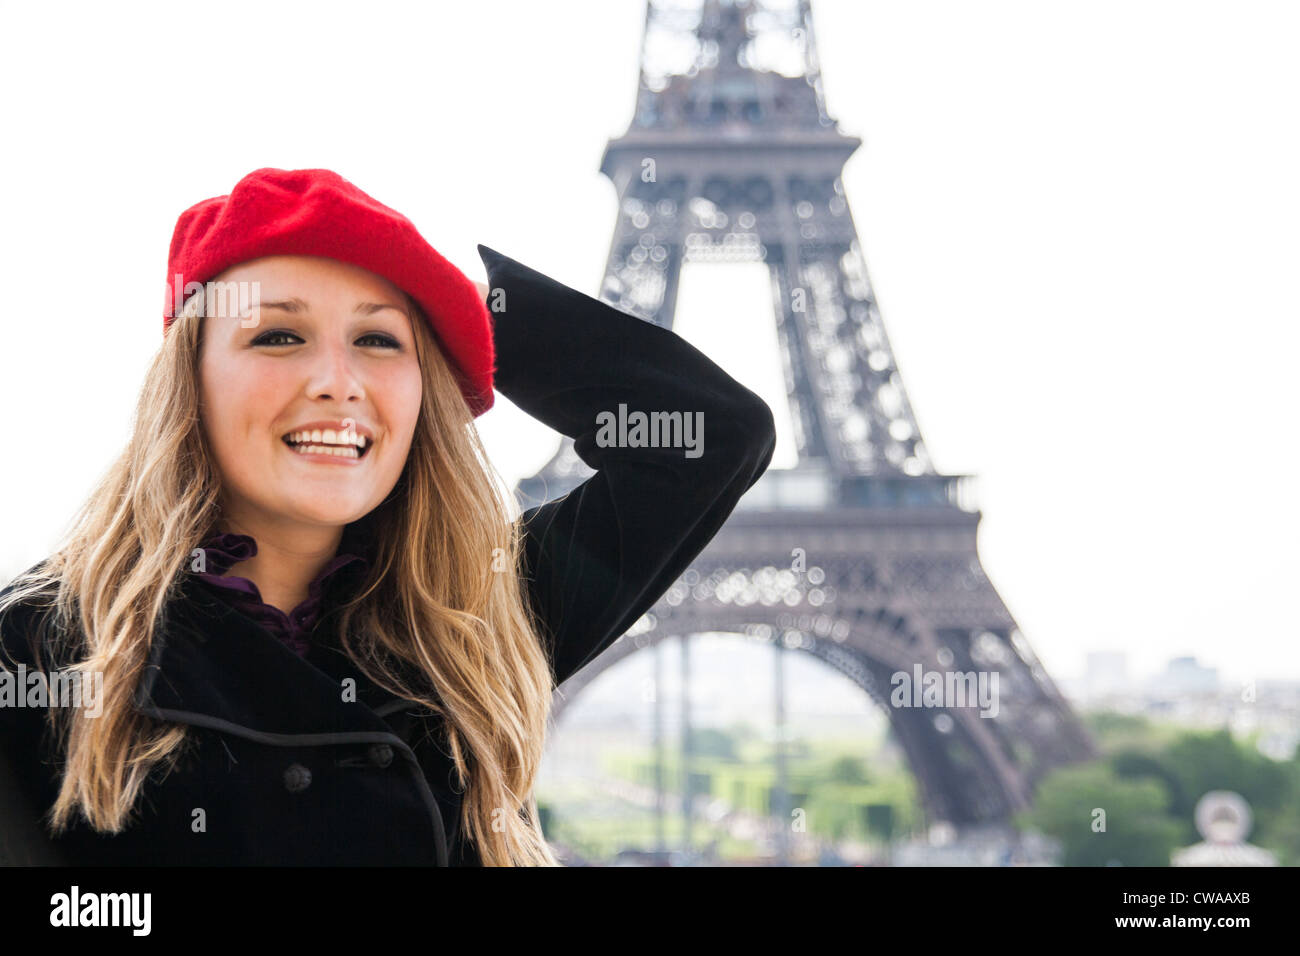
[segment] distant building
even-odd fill
[[[1192,656],[1172,658],[1167,665],[1165,671],[1152,678],[1150,688],[1152,692],[1172,697],[1179,697],[1190,694],[1213,693],[1219,690],[1218,669],[1203,666]]]
[[[1196,827],[1204,838],[1203,842],[1172,852],[1170,865],[1182,867],[1236,867],[1253,866],[1272,867],[1278,865],[1276,858],[1271,852],[1244,842],[1253,824],[1252,814],[1246,801],[1237,793],[1230,791],[1210,791],[1202,796],[1194,810]]]

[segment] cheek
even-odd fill
[[[200,394],[202,405],[202,420],[210,441],[225,471],[235,462],[231,458],[260,438],[267,438],[269,425],[279,405],[277,398],[284,390],[283,376],[272,369],[256,367],[258,363],[223,360],[220,356],[209,359],[206,355],[200,366]]]
[[[423,389],[422,380],[417,366],[402,369],[401,374],[392,374],[385,376],[376,397],[376,404],[381,408],[386,427],[407,447],[418,423]]]
[[[423,384],[418,371],[414,371],[404,383],[402,399],[402,406],[405,411],[409,431],[413,433],[419,418],[423,392]]]

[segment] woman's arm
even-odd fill
[[[534,605],[546,627],[557,684],[564,681],[612,643],[660,598],[720,529],[738,501],[768,467],[775,447],[774,419],[768,405],[678,335],[561,284],[481,244],[478,248],[490,278],[490,290],[482,285],[493,321],[496,358],[495,387],[518,407],[573,440],[575,451],[597,473],[565,496],[524,511],[526,574]],[[620,440],[619,419],[627,425],[622,434],[634,439],[631,414],[675,411],[693,430],[676,432],[676,447],[640,447]]]

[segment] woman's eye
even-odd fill
[[[397,340],[390,336],[382,333],[369,333],[357,341],[364,341],[367,339],[372,339],[377,341],[385,347],[394,348],[401,348],[400,344]]]
[[[292,333],[281,330],[273,330],[262,334],[253,340],[252,344],[256,345],[275,344],[273,345],[286,344],[291,344],[282,342],[271,342],[272,339],[283,336],[297,339],[297,336]]]

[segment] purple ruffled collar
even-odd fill
[[[369,563],[365,557],[350,551],[336,555],[319,573],[310,584],[307,598],[287,614],[282,610],[265,603],[256,584],[248,578],[227,574],[231,567],[256,555],[259,549],[253,536],[231,532],[213,532],[199,546],[204,552],[206,571],[193,573],[195,578],[206,583],[231,605],[256,621],[300,655],[306,655],[309,645],[309,636],[321,614],[325,586],[339,571],[354,564],[364,568]]]

